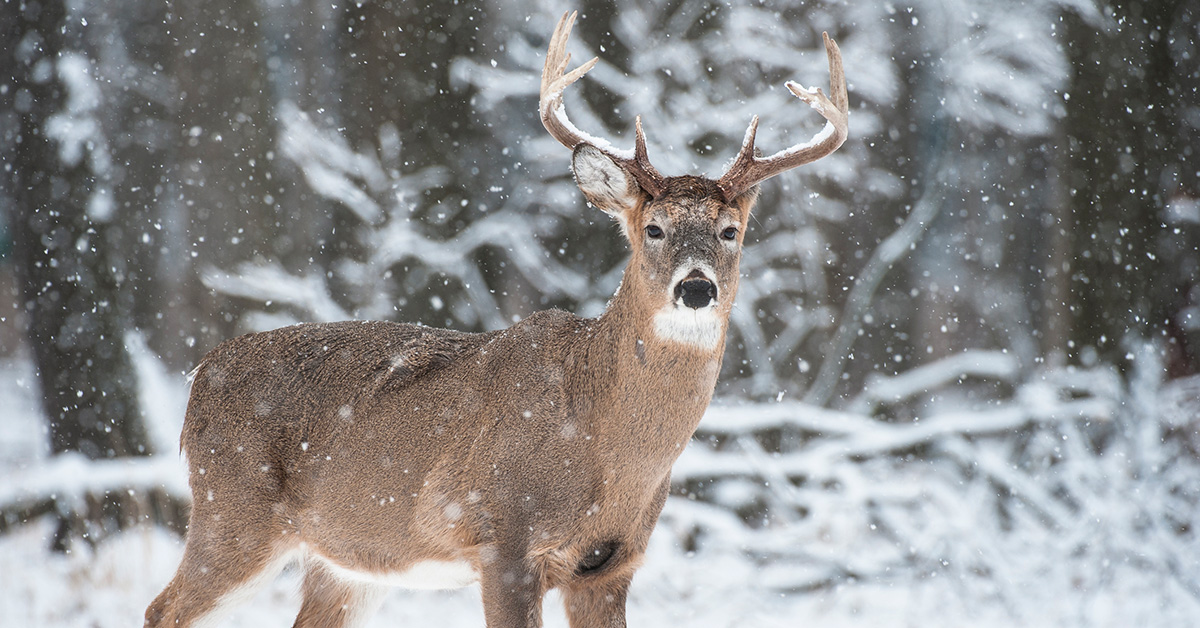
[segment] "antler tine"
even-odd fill
[[[646,154],[645,138],[638,116],[636,123],[636,144],[633,152],[616,149],[606,140],[592,136],[579,129],[567,117],[563,100],[563,93],[566,88],[577,81],[597,63],[598,58],[593,58],[570,72],[565,72],[571,56],[566,52],[566,43],[578,12],[572,12],[563,14],[550,40],[542,75],[539,108],[540,117],[549,134],[572,151],[582,142],[594,146],[635,177],[642,189],[656,197],[662,192],[664,179],[650,163]]]
[[[566,52],[566,42],[576,17],[577,13],[565,13],[559,21],[551,38],[542,75],[539,107],[542,120],[544,125],[553,137],[572,150],[577,144],[586,140],[585,135],[570,123],[563,111],[563,91],[593,67],[599,58],[594,58],[569,73],[564,74],[571,56]]]
[[[654,170],[648,159],[645,136],[641,122],[641,117],[639,115],[635,117],[635,147],[634,158],[640,167],[644,167],[653,171]]]
[[[729,168],[719,181],[718,185],[725,195],[727,201],[735,197],[750,186],[732,194],[726,190],[725,182],[741,180],[755,163],[755,145],[756,133],[760,118],[755,114],[747,128],[742,145],[736,158]]]
[[[809,90],[794,82],[789,81],[786,86],[794,95],[807,103],[828,121],[824,129],[807,142],[793,146],[765,158],[756,158],[754,144],[759,117],[754,117],[748,128],[740,151],[733,163],[716,183],[728,202],[758,183],[790,169],[821,159],[838,149],[848,136],[848,97],[840,50],[826,32],[822,34],[829,62],[830,80],[830,97],[826,97],[820,88]]]

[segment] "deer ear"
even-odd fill
[[[636,206],[643,193],[635,178],[597,148],[587,143],[581,143],[575,148],[572,160],[572,168],[577,185],[591,204],[624,222],[626,214]]]
[[[759,195],[760,190],[760,186],[756,184],[732,199],[728,204],[736,209],[744,222],[748,217],[755,205]]]

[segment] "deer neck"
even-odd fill
[[[599,436],[606,436],[622,444],[621,453],[629,454],[640,464],[659,466],[663,476],[691,437],[711,399],[721,364],[728,309],[719,312],[719,341],[710,347],[702,347],[663,336],[656,323],[657,308],[646,307],[643,290],[627,272],[620,289],[610,302],[608,310],[596,321],[593,340],[604,349],[588,352],[604,361],[605,368],[599,369],[592,363],[588,369],[596,381],[596,392],[607,400],[603,410],[588,419]]]

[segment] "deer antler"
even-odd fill
[[[764,158],[756,157],[754,144],[759,117],[754,116],[748,128],[740,151],[733,163],[717,183],[727,202],[758,183],[790,169],[815,161],[830,154],[842,145],[848,135],[848,98],[840,51],[837,44],[824,32],[823,38],[829,62],[831,98],[826,97],[820,88],[809,90],[794,82],[788,81],[785,85],[794,95],[807,103],[827,120],[825,128],[807,142],[796,145]]]
[[[636,179],[643,190],[655,198],[662,193],[664,177],[650,164],[647,155],[645,139],[639,116],[636,120],[636,144],[633,152],[616,149],[606,140],[594,137],[578,129],[567,117],[563,100],[563,91],[589,71],[599,59],[594,58],[568,73],[564,73],[571,57],[566,51],[566,42],[578,12],[570,12],[561,18],[551,38],[542,75],[539,108],[541,120],[551,136],[573,151],[581,143],[590,144],[608,156]]]

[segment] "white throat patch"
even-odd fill
[[[707,306],[697,309],[683,305],[682,299],[676,298],[672,295],[672,301],[654,315],[655,334],[661,339],[693,346],[705,350],[715,350],[721,339],[721,321],[717,313],[715,302],[710,302]],[[669,285],[671,291],[695,269],[700,271],[710,281],[715,281],[716,273],[708,264],[691,259],[687,259],[674,272]]]
[[[714,304],[697,309],[671,303],[654,315],[654,333],[661,339],[694,346],[706,350],[716,349],[721,337],[721,323]]]

